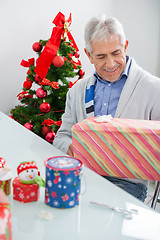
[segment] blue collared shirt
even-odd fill
[[[114,118],[117,107],[120,96],[121,93],[128,76],[131,63],[131,59],[127,56],[127,62],[125,68],[120,77],[117,81],[113,82],[109,82],[104,80],[98,76],[97,72],[96,71],[94,75],[97,79],[94,91],[94,116],[102,115],[106,115],[111,114],[112,118],[113,116]]]

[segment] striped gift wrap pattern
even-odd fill
[[[72,137],[74,156],[82,161],[84,164],[97,173],[101,175],[128,178],[150,180],[160,180],[160,121],[143,120],[127,119],[113,118],[108,122],[96,122],[97,117],[91,117],[76,124],[72,127]]]

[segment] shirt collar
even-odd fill
[[[128,77],[131,63],[131,58],[128,56],[126,56],[126,64],[125,68],[122,73],[120,77],[118,77],[120,78],[116,80],[118,81],[115,82],[117,82],[122,79],[123,75],[124,76]],[[95,75],[96,79],[102,82],[104,82],[111,83],[111,82],[103,80],[98,74],[95,70],[94,77]]]
[[[124,70],[121,75],[122,77],[122,75],[126,75],[126,77],[128,77],[131,63],[131,58],[128,56],[126,56],[126,65]]]

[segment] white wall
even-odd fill
[[[26,76],[26,69],[20,66],[20,63],[22,59],[26,60],[32,57],[38,57],[32,50],[32,44],[40,39],[49,39],[53,26],[52,22],[57,13],[60,11],[68,18],[71,11],[72,15],[72,26],[71,24],[72,34],[80,50],[82,64],[87,75],[92,73],[93,69],[84,53],[84,43],[83,36],[85,24],[92,16],[104,13],[110,16],[116,17],[121,21],[124,26],[125,32],[129,41],[128,53],[136,59],[139,64],[154,75],[160,76],[160,49],[159,45],[160,37],[160,19],[159,15],[160,9],[160,0],[82,0],[77,2],[73,0],[62,0],[58,1],[48,0],[0,0],[0,73],[0,111],[9,114],[10,109],[19,103],[17,100],[16,95],[22,91],[22,86]]]

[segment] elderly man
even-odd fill
[[[85,52],[91,63],[95,68],[93,75],[80,80],[70,89],[67,95],[66,108],[62,118],[62,124],[56,136],[53,145],[72,156],[73,154],[72,145],[71,130],[72,126],[78,122],[91,116],[106,115],[110,114],[114,117],[119,118],[142,119],[149,120],[160,120],[160,79],[152,75],[139,67],[133,58],[127,56],[128,41],[125,36],[123,28],[120,22],[114,18],[106,18],[103,14],[103,16],[91,19],[86,26],[85,31]],[[122,179],[110,177],[105,177],[109,180],[144,202],[147,192],[147,181],[128,179]]]

